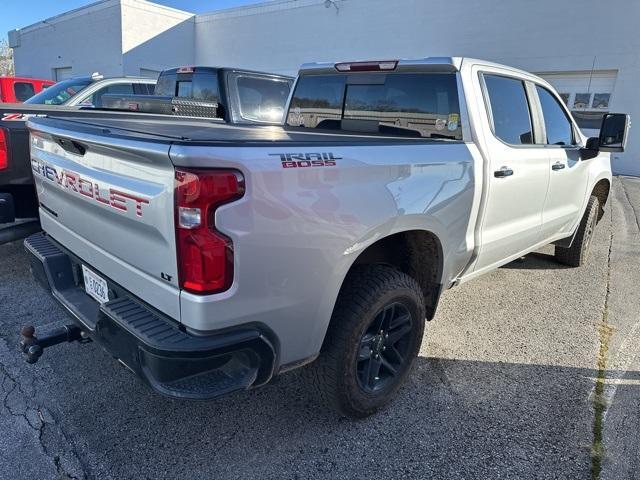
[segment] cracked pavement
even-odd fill
[[[122,478],[300,478],[364,478],[467,479],[590,478],[594,417],[592,404],[595,381],[598,375],[599,327],[605,314],[613,329],[605,365],[604,461],[601,479],[631,479],[639,477],[640,387],[640,325],[637,288],[640,283],[640,179],[617,177],[606,212],[597,229],[588,265],[579,269],[564,268],[552,261],[550,246],[485,276],[444,293],[436,320],[428,324],[416,370],[392,407],[369,419],[353,422],[336,417],[315,402],[300,375],[293,371],[265,388],[208,402],[173,401],[154,394],[95,344],[66,344],[47,350],[36,365],[26,365],[16,350],[20,325],[32,323],[38,328],[51,323],[69,321],[65,312],[32,280],[20,242],[0,245],[0,479]],[[610,290],[607,312],[603,312],[607,286],[610,265]]]

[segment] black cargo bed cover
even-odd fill
[[[458,143],[460,141],[410,137],[411,138],[358,134],[275,125],[232,125],[213,120],[173,117],[165,119],[128,119],[72,117],[57,118],[51,115],[31,119],[30,124],[37,129],[39,125],[48,126],[66,131],[75,131],[97,135],[125,138],[135,138],[163,143],[188,144],[203,144],[213,146],[222,146],[245,145],[250,146],[271,145],[275,143],[298,144],[346,144],[351,145],[364,144],[369,145],[374,144],[443,143]]]

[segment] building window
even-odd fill
[[[591,95],[590,93],[576,93],[574,100],[573,107],[573,108],[578,109],[582,109],[589,108],[590,103]]]
[[[609,105],[610,97],[610,93],[595,93],[593,99],[592,108],[597,109],[608,109]]]
[[[617,70],[594,70],[592,71],[542,73],[541,76],[550,83],[559,92],[562,99],[571,112],[580,129],[587,130],[585,134],[589,136],[595,135],[600,127],[603,114],[607,113],[611,107],[611,101],[617,78]]]

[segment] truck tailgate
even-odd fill
[[[56,240],[82,259],[94,271],[127,288],[130,292],[179,321],[179,296],[174,224],[174,169],[168,154],[169,142],[151,142],[136,139],[114,140],[113,131],[85,124],[81,127],[61,120],[32,119],[28,125],[31,132],[31,162],[40,204],[41,222],[44,230]]]

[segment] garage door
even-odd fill
[[[59,68],[55,68],[54,71],[54,77],[56,81],[60,81],[65,80],[72,77],[72,67],[61,67]]]
[[[546,80],[553,85],[573,114],[580,128],[588,135],[594,135],[599,128],[603,114],[608,112],[617,77],[617,71],[596,71],[592,72],[572,72],[539,74]]]

